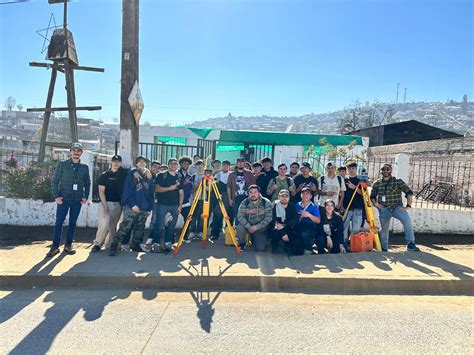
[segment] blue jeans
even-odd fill
[[[63,201],[62,205],[57,205],[56,218],[53,241],[53,247],[59,247],[61,239],[62,230],[63,224],[69,211],[69,220],[67,234],[66,244],[72,244],[77,220],[81,209],[81,205],[80,201],[73,201]]]
[[[177,213],[178,205],[169,206],[160,204],[155,204],[153,210],[153,214],[151,222],[153,226],[150,237],[153,239],[153,243],[160,243],[160,242],[164,227],[164,222],[166,214],[169,212],[173,218],[171,222],[168,225],[165,230],[165,242],[174,242],[174,234],[175,228],[177,221],[178,215]]]
[[[383,251],[388,249],[389,231],[389,226],[391,218],[393,217],[399,220],[402,224],[404,229],[406,243],[415,242],[415,238],[412,224],[411,219],[407,211],[401,210],[402,206],[401,206],[397,206],[392,210],[384,207],[379,210],[379,216],[381,224],[381,231],[380,235],[382,240],[381,241]]]
[[[306,224],[301,224],[297,226],[297,233],[301,239],[303,246],[305,250],[312,250],[312,247],[314,243],[316,235],[317,230],[313,227]]]
[[[352,210],[349,210],[347,213],[346,218],[344,222],[344,244],[347,249],[348,244],[349,234],[349,229],[351,232],[351,234],[355,234],[359,232],[361,227],[363,215],[362,217],[362,209],[356,209]],[[352,224],[351,226],[351,222],[352,220]]]

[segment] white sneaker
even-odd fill
[[[151,252],[151,245],[149,244],[140,244],[140,247],[143,252]]]
[[[166,242],[164,245],[164,249],[167,251],[172,251],[172,243],[170,242]]]
[[[192,240],[196,239],[196,233],[192,232],[190,232],[188,238],[188,242],[189,244]]]
[[[169,212],[165,215],[164,222],[164,227],[166,227],[170,224],[173,219],[173,217]]]
[[[153,243],[153,238],[148,238],[145,244],[146,245],[152,245]]]

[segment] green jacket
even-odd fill
[[[80,163],[74,164],[71,159],[58,162],[51,184],[51,190],[54,198],[61,197],[66,201],[76,201],[84,198],[87,199],[89,195],[91,183],[88,166],[86,164]],[[75,185],[77,185],[77,189],[73,189]]]
[[[243,200],[239,207],[237,216],[238,222],[247,228],[251,226],[256,226],[258,230],[262,229],[266,227],[271,223],[272,219],[273,204],[266,198],[260,197],[258,201],[254,202],[251,201],[247,198]]]

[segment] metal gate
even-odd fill
[[[254,162],[262,160],[265,157],[270,157],[274,161],[274,145],[270,145],[256,144],[244,143],[244,151],[241,152],[242,156],[244,156],[245,160],[253,163]]]

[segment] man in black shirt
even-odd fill
[[[173,158],[168,161],[168,171],[158,174],[155,180],[155,190],[157,194],[157,202],[153,212],[154,224],[153,222],[154,228],[151,234],[155,246],[154,250],[159,251],[159,245],[164,227],[165,217],[168,212],[173,218],[172,219],[165,228],[165,242],[164,246],[166,251],[171,251],[174,240],[174,233],[177,220],[182,208],[184,195],[179,176],[177,172],[178,168],[178,160]]]
[[[256,183],[259,187],[262,194],[262,191],[266,190],[268,183],[266,179],[266,175],[262,170],[262,164],[259,162],[255,162],[252,166],[252,170],[254,175],[256,179]]]
[[[298,162],[292,162],[290,166],[290,170],[287,176],[292,178],[293,179],[299,174],[300,166]]]
[[[106,249],[108,249],[116,232],[117,224],[120,218],[122,211],[122,207],[120,203],[126,177],[127,177],[127,170],[121,167],[122,163],[122,158],[118,155],[112,156],[111,168],[100,175],[98,182],[99,195],[101,202],[98,206],[98,228],[91,252],[96,252],[100,251],[102,246]]]
[[[301,192],[304,187],[309,187],[314,195],[315,195],[318,189],[318,183],[315,177],[311,175],[311,165],[307,162],[303,162],[301,168],[301,174],[297,175],[294,179],[295,186],[296,188],[296,192],[294,196],[292,196],[291,201],[296,204],[297,202],[301,201]]]
[[[349,228],[350,230],[350,234],[355,234],[359,232],[361,227],[363,215],[364,204],[361,190],[359,188],[356,193],[347,213],[346,218],[344,221],[344,244],[347,250],[349,235]],[[346,192],[344,196],[341,212],[342,214],[346,210],[360,180],[357,175],[357,162],[352,162],[347,165],[349,175],[344,179],[346,187]]]
[[[267,194],[266,193],[267,187],[270,181],[274,178],[278,176],[278,172],[273,168],[272,163],[272,159],[268,157],[264,157],[261,162],[263,167],[262,172],[266,174],[265,175],[262,179],[262,184],[264,188],[261,192],[262,196],[268,198]]]
[[[294,204],[290,202],[290,194],[288,190],[284,189],[279,192],[278,201],[277,199],[274,203],[272,215],[273,219],[269,227],[272,246],[272,254],[278,254],[280,245],[285,250],[289,252],[294,252],[294,249],[298,249],[295,244],[297,237],[293,231],[293,229],[298,222],[299,218]]]

